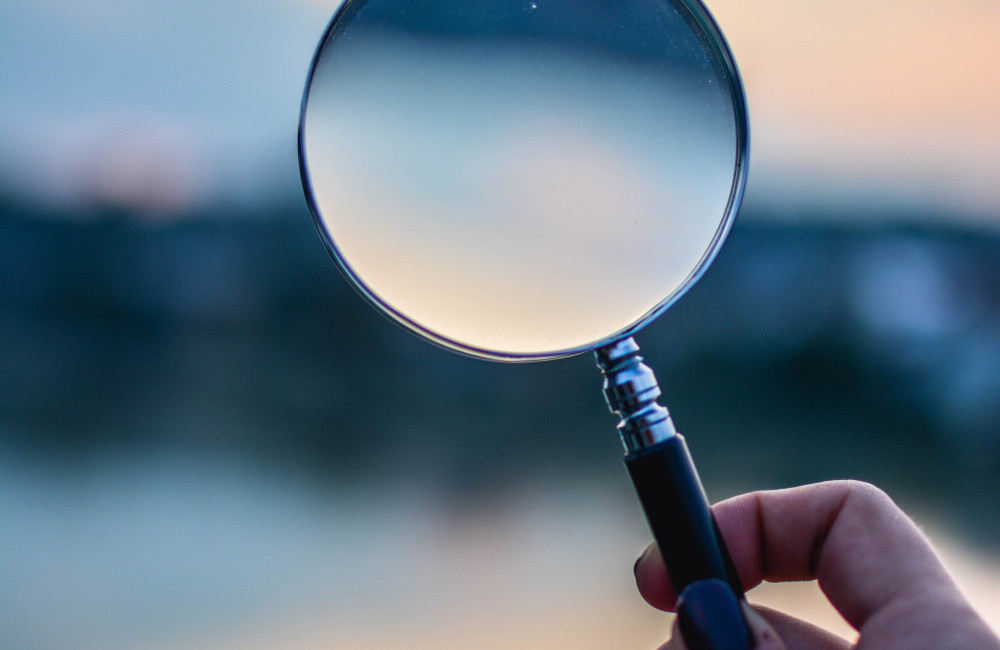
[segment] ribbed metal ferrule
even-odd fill
[[[603,391],[610,410],[621,418],[618,429],[627,454],[634,454],[665,440],[677,434],[667,409],[655,402],[662,395],[653,371],[643,363],[638,346],[632,338],[627,338],[595,351],[597,363],[604,377]]]

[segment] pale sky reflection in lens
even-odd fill
[[[480,356],[543,357],[587,348],[631,327],[680,290],[718,238],[737,179],[738,135],[729,81],[689,25],[669,3],[655,2],[672,61],[603,50],[534,29],[529,39],[518,34],[477,38],[437,38],[366,21],[364,7],[325,43],[315,63],[303,116],[301,148],[314,210],[342,263],[375,303],[449,346]]]

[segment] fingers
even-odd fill
[[[874,614],[908,593],[954,591],[953,584],[924,536],[883,492],[865,483],[842,481],[779,491],[757,493],[730,500],[721,505],[716,514],[725,539],[733,539],[730,549],[744,585],[749,588],[764,580],[779,581],[818,579],[823,591],[848,622],[858,629]]]
[[[675,611],[676,607],[677,596],[669,580],[664,563],[658,547],[654,544],[650,544],[641,555],[634,566],[634,570],[637,587],[643,598],[654,607],[666,611]]]
[[[713,512],[745,589],[753,588],[763,580],[778,581],[819,579],[821,586],[848,621],[857,626],[901,590],[950,582],[935,555],[919,531],[883,493],[865,484],[846,481],[820,484],[785,490],[752,493],[722,502],[713,507]],[[654,606],[669,610],[675,606],[676,597],[666,577],[660,555],[654,550],[648,550],[636,568],[637,582],[644,597]]]
[[[747,609],[770,625],[772,632],[780,638],[787,650],[847,650],[853,646],[847,641],[817,626],[775,610],[760,606],[752,606],[747,605]]]
[[[847,621],[860,631],[871,620],[876,631],[891,631],[893,626],[908,621],[911,636],[927,635],[938,619],[985,629],[953,584],[924,536],[884,493],[865,483],[842,481],[785,490],[748,494],[716,504],[713,512],[745,589],[753,588],[763,580],[778,581],[818,579],[821,588]],[[644,598],[657,608],[672,610],[676,605],[676,596],[669,583],[659,553],[651,547],[636,566],[637,584]],[[895,642],[892,647],[906,647]]]
[[[751,631],[754,643],[754,650],[786,650],[787,646],[784,642],[785,637],[751,606],[744,601],[741,605],[745,620]]]

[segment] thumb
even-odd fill
[[[743,601],[741,605],[744,618],[747,623],[754,641],[754,650],[785,650],[786,646],[776,631],[771,625],[757,610],[750,606],[747,602]]]
[[[784,645],[772,627],[760,615],[734,594],[730,587],[721,580],[710,579],[693,582],[682,593],[678,601],[677,616],[673,638],[667,648],[679,650],[766,650],[784,650]]]

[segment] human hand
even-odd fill
[[[764,582],[816,580],[831,603],[860,634],[856,647],[883,650],[945,649],[986,650],[1000,649],[1000,641],[964,599],[919,528],[882,492],[869,484],[852,481],[837,481],[784,490],[752,493],[715,504],[712,510],[745,590]],[[811,624],[776,611],[740,604],[759,650],[784,648],[788,650],[850,648],[852,644]],[[708,580],[686,589],[672,639],[661,650],[691,650],[715,647],[705,623],[713,618],[707,610],[734,611]],[[636,564],[636,582],[641,595],[653,606],[670,612],[678,608],[678,598],[669,582],[659,551],[651,544]]]

